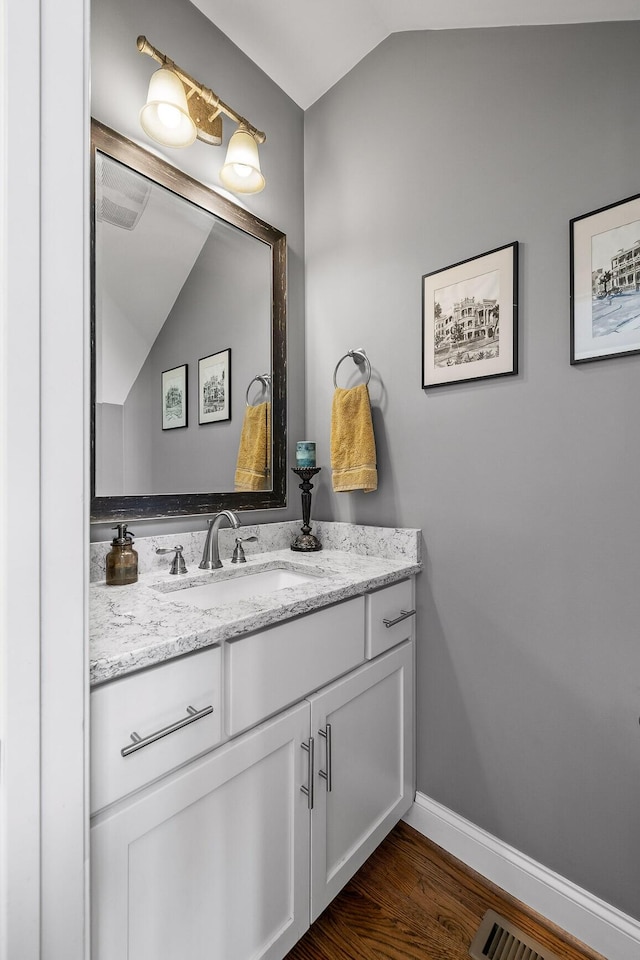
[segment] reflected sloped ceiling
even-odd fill
[[[176,197],[165,190],[153,186],[133,229],[117,226],[105,219],[96,223],[97,271],[102,298],[96,305],[96,336],[100,338],[101,369],[96,371],[96,402],[123,404],[197,259],[212,229],[212,219],[193,205],[181,205],[181,224],[178,237],[173,227]],[[145,179],[132,174],[139,181]]]

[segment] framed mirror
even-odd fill
[[[92,124],[91,324],[91,520],[161,518],[212,513],[221,509],[248,510],[286,505],[286,235],[144,149],[94,120]]]

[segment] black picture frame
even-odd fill
[[[640,326],[636,319],[640,309],[640,193],[574,218],[569,223],[570,241],[570,365],[631,355],[640,353]]]
[[[518,282],[519,242],[514,242],[426,274],[422,278],[422,389],[518,374]]]
[[[198,363],[198,412],[200,425],[231,420],[231,348],[227,348],[200,359]]]
[[[162,431],[188,427],[188,364],[183,364],[161,372]]]

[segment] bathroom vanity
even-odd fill
[[[300,524],[275,523],[243,527],[248,561],[232,567],[233,532],[219,530],[222,570],[198,570],[205,532],[179,534],[188,573],[170,575],[170,561],[155,550],[176,549],[176,537],[137,539],[141,578],[129,586],[104,584],[105,544],[91,546],[91,892],[92,960],[280,960],[410,806],[414,795],[414,577],[420,570],[419,531],[314,522],[323,550],[314,554],[291,553]],[[284,234],[95,120],[92,124],[92,295],[91,518],[96,522],[203,515],[216,513],[284,507],[286,500],[286,238]],[[267,488],[237,491],[235,481],[242,417],[203,442],[201,430],[185,430],[179,451],[173,430],[157,429],[156,398],[161,375],[183,371],[177,387],[182,412],[198,401],[195,372],[216,344],[233,349],[234,371],[224,386],[234,410],[261,402],[270,411]],[[178,235],[183,253],[178,270],[163,254]],[[115,291],[124,290],[134,335],[125,327]]]
[[[284,548],[253,553],[244,566],[175,577],[150,571],[132,588],[93,584],[92,621],[91,772],[92,952],[93,960],[162,960],[206,956],[222,960],[281,959],[408,809],[414,797],[414,678],[415,630],[414,576],[420,569],[418,531],[387,531],[414,547],[384,553],[382,528],[360,528],[359,553],[329,547],[331,540],[342,547],[345,524],[321,524],[326,547],[322,553],[301,557]],[[378,532],[367,544],[367,530]]]

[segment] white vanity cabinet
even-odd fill
[[[92,960],[175,960],[206,957],[212,960],[280,960],[309,926],[308,894],[309,858],[307,797],[299,789],[307,780],[307,760],[299,745],[308,740],[308,704],[304,702],[276,718],[219,748],[116,809],[97,818],[91,831],[92,889]]]
[[[413,643],[407,642],[310,697],[312,735],[316,738],[317,774],[311,823],[311,922],[315,920],[411,805],[414,791],[413,681]]]
[[[248,636],[222,648],[221,691],[229,740],[94,815],[91,833],[92,889],[92,960],[176,960],[183,957],[206,957],[210,960],[281,960],[409,807],[414,794],[413,679],[414,644],[411,618],[390,650],[366,660],[369,597],[385,600],[384,591],[359,597]],[[276,682],[267,669],[262,675],[268,689],[263,695],[249,667],[251,649],[261,650],[263,643],[272,651],[288,651],[278,665],[283,675],[281,712],[271,690]],[[315,657],[324,637],[328,657],[322,664],[320,685],[304,678],[306,667],[289,667],[288,658],[296,656],[295,631],[303,654],[305,638],[310,638]],[[245,671],[256,707],[253,715],[242,703],[241,681]],[[272,717],[244,730],[254,715],[258,720],[268,712]],[[299,701],[287,707],[294,688]]]

